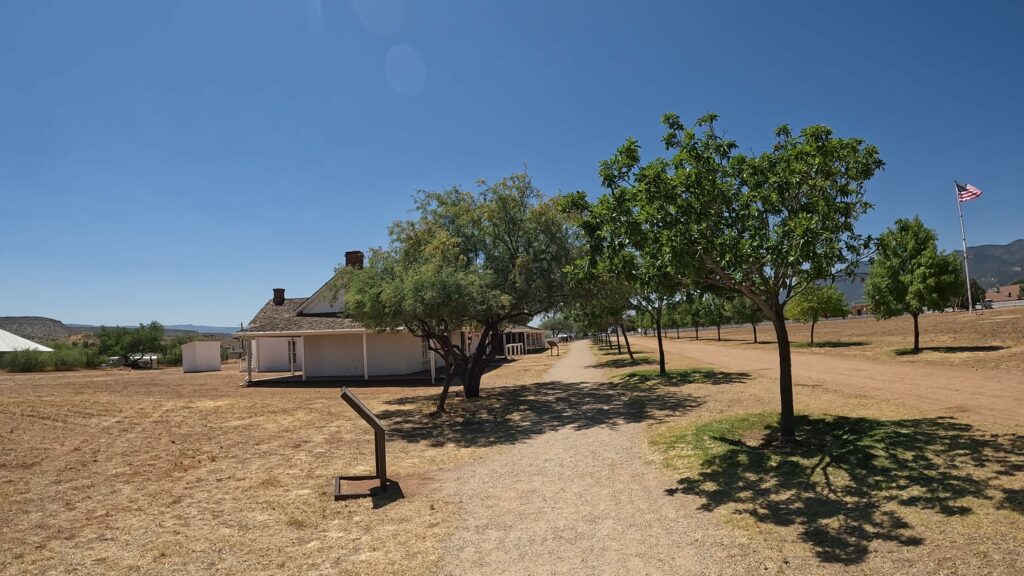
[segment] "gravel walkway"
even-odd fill
[[[662,471],[647,450],[642,424],[611,424],[580,430],[562,428],[497,451],[494,455],[456,470],[441,482],[446,497],[455,502],[462,515],[454,534],[446,543],[442,573],[454,575],[549,574],[749,574],[766,570],[742,542],[737,542],[735,531],[722,528],[711,515],[697,510],[698,502],[685,497],[667,497],[664,491],[675,479]],[[550,381],[600,383],[606,378],[602,370],[587,367],[596,363],[587,342],[574,342],[568,355],[551,369],[547,376]]]

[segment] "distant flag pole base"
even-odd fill
[[[973,302],[971,291],[971,279],[969,274],[968,255],[965,231],[962,208],[962,203],[979,198],[983,194],[980,189],[970,184],[963,185],[956,181],[954,181],[956,192],[959,217],[962,235],[963,255],[965,273],[966,291],[968,302],[968,307],[970,315],[974,313]]]

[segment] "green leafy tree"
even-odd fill
[[[873,313],[879,320],[907,314],[912,315],[914,327],[914,352],[920,352],[919,315],[928,309],[941,310],[962,288],[964,284],[957,255],[938,251],[936,233],[927,227],[917,216],[912,219],[898,219],[893,226],[879,236],[874,260],[865,284],[865,295]]]
[[[721,325],[729,321],[727,305],[727,298],[714,292],[707,292],[704,297],[704,303],[705,319],[708,326],[715,326],[717,331],[716,340],[721,341]]]
[[[576,331],[576,324],[569,316],[562,314],[555,314],[547,317],[542,320],[539,325],[541,329],[549,331],[553,336],[559,333],[570,333]]]
[[[814,332],[817,321],[822,318],[843,317],[847,316],[848,310],[844,295],[835,285],[810,285],[799,291],[792,299],[786,311],[788,317],[798,321],[811,323],[810,344],[814,346]]]
[[[338,292],[344,291],[347,313],[371,329],[404,329],[426,340],[429,348],[445,359],[445,381],[438,404],[438,412],[444,412],[448,390],[453,383],[462,385],[466,398],[479,397],[481,376],[497,355],[503,328],[510,323],[523,323],[537,315],[557,309],[565,297],[564,270],[573,258],[573,242],[570,228],[554,200],[546,199],[525,174],[514,174],[493,184],[481,183],[482,190],[475,194],[457,187],[441,191],[421,192],[414,198],[418,218],[394,223],[389,230],[391,244],[385,249],[371,249],[366,267],[359,269],[341,267],[336,285]],[[460,331],[472,329],[480,333],[471,346],[464,346]]]
[[[970,282],[971,303],[978,305],[984,302],[986,294],[986,290],[976,279],[972,278]],[[967,295],[966,282],[960,281],[966,287],[950,301],[950,306],[955,310],[968,310],[969,306],[969,301]]]
[[[601,332],[607,330],[609,326],[615,326],[618,351],[621,355],[621,341],[625,342],[627,352],[631,360],[635,360],[628,336],[627,323],[632,307],[633,288],[621,278],[600,271],[590,266],[590,259],[580,258],[568,269],[569,296],[567,300],[568,316],[576,322]]]
[[[163,351],[164,328],[159,322],[153,321],[148,324],[140,324],[138,328],[118,327],[108,327],[102,326],[97,334],[100,352],[106,356],[119,357],[125,366],[138,368],[141,360],[149,353],[159,353]]]
[[[678,317],[682,324],[693,329],[695,334],[695,340],[699,340],[699,329],[707,324],[707,319],[708,313],[704,295],[699,292],[689,292],[683,299],[678,308]]]
[[[567,197],[562,206],[578,225],[586,239],[589,250],[578,267],[588,267],[600,275],[614,278],[627,286],[632,306],[640,313],[646,313],[653,325],[657,341],[659,358],[659,374],[667,374],[663,341],[663,329],[667,308],[679,300],[681,284],[672,262],[666,255],[671,253],[667,245],[672,237],[653,225],[652,217],[644,211],[655,203],[652,196],[661,193],[656,186],[646,186],[639,182],[634,185],[624,185],[613,178],[617,169],[613,160],[601,162],[600,175],[609,192],[591,204],[583,192],[577,192]]]
[[[750,324],[753,332],[753,338],[754,344],[758,342],[757,328],[758,324],[766,320],[765,312],[757,305],[746,297],[739,296],[728,299],[726,306],[726,314],[730,322],[741,324]]]
[[[640,162],[640,144],[630,138],[607,164],[614,167],[604,180],[614,180],[621,187],[644,186],[649,200],[641,209],[657,235],[673,240],[659,243],[664,249],[664,268],[678,274],[680,280],[697,285],[713,285],[741,294],[756,304],[773,324],[779,351],[781,412],[780,431],[782,442],[795,442],[795,427],[790,343],[785,321],[785,307],[797,287],[851,273],[868,246],[868,239],[856,233],[855,223],[871,206],[864,198],[864,184],[884,165],[875,147],[855,138],[837,138],[827,126],[810,126],[795,134],[787,125],[776,129],[776,141],[770,150],[756,155],[738,154],[736,142],[724,138],[715,130],[716,115],[708,114],[689,127],[672,113],[663,117],[667,130],[663,141],[672,158]]]

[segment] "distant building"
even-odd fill
[[[986,292],[985,296],[985,300],[994,303],[1015,301],[1024,299],[1022,296],[1022,285],[1012,284],[1014,285],[999,286]]]
[[[856,316],[865,316],[870,314],[870,310],[868,304],[864,303],[856,303],[851,306],[851,315]]]

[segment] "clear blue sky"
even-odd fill
[[[764,150],[777,124],[828,123],[842,136],[860,136],[878,145],[888,168],[870,183],[869,197],[877,209],[863,220],[863,231],[876,234],[898,217],[917,214],[938,231],[945,250],[960,244],[952,182],[955,177],[983,188],[985,197],[966,205],[969,243],[1005,243],[1023,236],[1024,186],[1019,165],[1024,152],[1024,47],[1021,3],[855,2],[419,2],[326,0],[146,2],[32,0],[0,3],[0,315],[41,315],[79,323],[129,324],[144,321],[230,325],[248,320],[278,286],[294,296],[308,296],[328,278],[345,251],[384,244],[389,222],[407,216],[412,192],[496,178],[526,166],[545,193],[582,189],[598,194],[597,165],[628,136],[638,137],[650,155],[659,152],[660,114],[671,110],[690,120],[709,110],[720,113],[723,127],[747,149]]]

